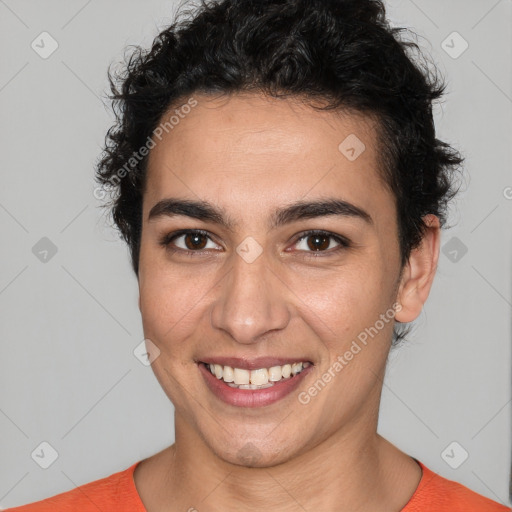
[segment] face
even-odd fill
[[[161,351],[152,364],[157,379],[176,408],[177,438],[184,431],[226,462],[262,466],[280,463],[306,452],[333,435],[369,435],[375,430],[382,378],[393,329],[393,308],[400,283],[400,258],[394,197],[379,177],[375,128],[369,119],[354,115],[316,111],[295,101],[271,99],[256,95],[238,95],[223,99],[194,94],[198,104],[158,141],[149,154],[147,184],[143,200],[143,221],[139,274],[140,307],[145,337]],[[290,368],[297,373],[289,376],[288,363],[307,363]],[[248,380],[258,388],[245,389]]]

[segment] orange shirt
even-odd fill
[[[133,478],[133,472],[139,461],[128,468],[104,478],[86,484],[74,489],[44,500],[23,506],[7,509],[12,512],[96,512],[100,510],[106,512],[147,512],[137,492]],[[511,509],[474,492],[463,485],[439,476],[417,460],[422,469],[423,474],[416,491],[401,512],[510,512]]]

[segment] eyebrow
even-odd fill
[[[340,216],[360,219],[373,226],[373,219],[366,211],[346,201],[335,198],[329,198],[311,201],[298,201],[289,205],[279,208],[272,213],[269,220],[269,228],[272,229],[301,220],[327,216]],[[185,216],[203,221],[217,224],[232,232],[237,224],[234,220],[225,215],[220,209],[208,202],[174,198],[166,198],[155,204],[151,209],[148,215],[148,222],[163,217]]]

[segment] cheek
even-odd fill
[[[194,266],[189,267],[173,265],[160,256],[151,258],[141,258],[139,278],[140,307],[145,336],[151,339],[165,351],[169,352],[179,350],[180,342],[189,338],[195,331],[207,312],[206,308],[214,292],[216,281],[215,276],[210,272],[205,271],[201,272]]]
[[[139,285],[141,312],[145,335],[150,338],[154,337],[157,344],[168,345],[171,341],[183,339],[197,324],[197,318],[201,315],[208,296],[209,285],[196,274],[192,274],[174,269],[169,265],[164,265],[157,262],[152,266],[145,266],[142,270]]]
[[[159,349],[159,356],[151,363],[152,370],[160,385],[176,408],[187,411],[188,403],[187,397],[190,393],[195,394],[192,383],[188,381],[196,369],[186,345],[196,331],[199,316],[203,315],[201,298],[204,294],[200,280],[172,270],[170,265],[163,265],[156,260],[152,268],[146,261],[142,270],[139,288],[144,336],[152,341]],[[183,382],[187,382],[187,389],[184,388]]]
[[[303,278],[301,282],[304,286],[301,296],[306,297],[300,314],[322,346],[322,356],[321,371],[331,373],[325,376],[331,383],[327,386],[331,391],[324,394],[320,401],[325,401],[326,407],[338,408],[337,397],[342,389],[348,410],[355,408],[368,393],[375,383],[375,375],[380,374],[386,358],[394,323],[391,307],[393,303],[393,280],[391,275],[385,276],[377,261],[373,260],[371,265],[364,263],[340,269],[336,277],[311,279]],[[389,315],[381,321],[381,315]],[[317,377],[323,379],[319,372]]]
[[[295,282],[293,287],[302,305],[303,313],[313,325],[323,326],[323,330],[329,333],[331,337],[353,332],[370,321],[374,322],[377,317],[387,309],[390,296],[389,289],[389,278],[382,276],[382,270],[376,262],[369,264],[359,263],[322,273],[303,273]]]

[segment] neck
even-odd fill
[[[183,424],[176,417],[176,443],[167,450],[165,491],[167,495],[161,503],[181,503],[181,510],[240,512],[268,509],[283,512],[301,510],[400,510],[398,503],[405,505],[417,486],[418,480],[403,480],[397,476],[406,469],[405,455],[375,432],[370,424],[363,428],[359,425],[350,432],[340,431],[308,451],[284,463],[272,467],[250,468],[227,463],[212,452],[188,425]],[[407,468],[411,477],[411,464]],[[403,482],[402,495],[399,489]],[[397,452],[403,455],[400,459]]]

